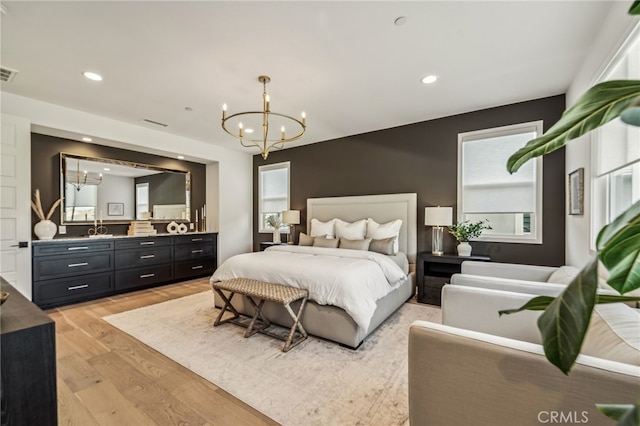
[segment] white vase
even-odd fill
[[[471,245],[467,242],[460,242],[457,247],[457,250],[458,256],[470,256],[471,254],[472,249]]]
[[[50,220],[42,220],[34,226],[34,232],[40,240],[51,240],[55,235],[57,231],[57,225]]]
[[[279,229],[275,228],[273,232],[273,243],[281,243],[281,239]]]

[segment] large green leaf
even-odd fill
[[[622,294],[640,288],[640,202],[637,202],[625,212],[608,225],[604,227],[598,235],[597,242],[598,256],[610,273],[608,284]]]
[[[538,327],[541,333],[546,358],[564,373],[568,374],[577,357],[586,333],[596,299],[597,281],[597,259],[592,259],[588,264],[567,287],[563,293],[553,301],[538,319]]]
[[[608,417],[617,421],[617,426],[634,426],[640,424],[640,399],[634,404],[596,404],[597,409]]]
[[[509,158],[507,165],[508,170],[512,173],[518,170],[520,166],[530,159],[552,152],[562,147],[571,140],[581,136],[594,129],[599,127],[616,118],[631,104],[635,97],[640,96],[640,80],[614,80],[597,84],[584,93],[574,105],[565,111],[560,120],[543,135],[529,142]]]
[[[632,15],[640,15],[640,1],[634,1],[628,13]]]

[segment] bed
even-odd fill
[[[415,263],[417,248],[416,228],[417,198],[416,193],[343,197],[317,198],[307,199],[307,230],[311,230],[312,218],[324,223],[336,218],[348,223],[370,218],[379,224],[384,224],[400,219],[402,223],[397,240],[399,254],[387,256],[373,252],[335,248],[277,246],[269,248],[264,252],[241,254],[228,259],[216,271],[211,278],[211,282],[240,277],[248,278],[288,285],[300,286],[299,275],[308,271],[312,295],[306,308],[302,322],[309,334],[336,342],[350,348],[357,349],[366,337],[413,295],[415,286]],[[272,322],[287,327],[291,326],[291,319],[280,305],[265,303],[263,314]],[[324,256],[337,258],[338,267],[325,268],[330,275],[320,279],[319,262],[325,262]],[[243,297],[235,296],[234,305],[239,312],[249,315],[253,313],[249,304]],[[331,304],[335,292],[342,289],[346,295],[346,302],[341,299],[339,303]],[[318,283],[325,280],[334,284],[333,290],[322,290]],[[382,274],[386,280],[387,289],[383,291],[381,284],[371,284]],[[351,309],[354,304],[365,305],[366,314],[360,314]],[[332,274],[333,269],[342,269],[352,271],[348,276]],[[371,293],[374,300],[365,300],[357,295]],[[221,307],[223,302],[215,298],[216,306]],[[334,281],[342,280],[343,284],[335,284]],[[365,280],[370,287],[362,287]],[[397,267],[403,270],[399,276]]]

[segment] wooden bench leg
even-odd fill
[[[255,312],[249,324],[245,333],[244,338],[249,337],[259,332],[267,329],[271,324],[262,314],[262,310],[265,300],[261,298],[257,305],[251,296],[247,296]],[[255,327],[255,324],[258,319],[263,325],[259,327]]]
[[[284,352],[288,351],[306,339],[308,335],[306,331],[300,322],[301,316],[304,311],[305,304],[307,300],[306,298],[303,298],[300,304],[297,315],[295,314],[288,303],[284,305],[287,311],[294,321],[293,323],[287,339],[282,350]],[[297,328],[301,334],[299,338],[294,341],[293,340],[295,333]]]
[[[225,303],[214,323],[214,327],[237,319],[241,316],[233,306],[231,302],[235,294],[235,293],[231,292],[230,296],[228,299],[221,290],[215,289],[216,293],[220,296]],[[222,320],[223,315],[228,311],[235,315],[231,318]]]

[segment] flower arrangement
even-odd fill
[[[493,229],[488,223],[488,219],[475,222],[465,221],[449,226],[449,233],[455,237],[457,241],[462,242],[467,242],[472,239],[476,238],[480,236],[483,230],[488,229]]]
[[[49,220],[57,207],[61,202],[61,198],[54,202],[52,206],[48,212],[46,216],[45,215],[42,206],[41,202],[39,189],[36,189],[34,195],[34,200],[31,201],[31,206],[37,217],[41,220]]]
[[[279,213],[277,214],[272,214],[268,216],[267,216],[265,221],[267,225],[277,230],[278,229],[282,226],[282,222],[280,214]]]

